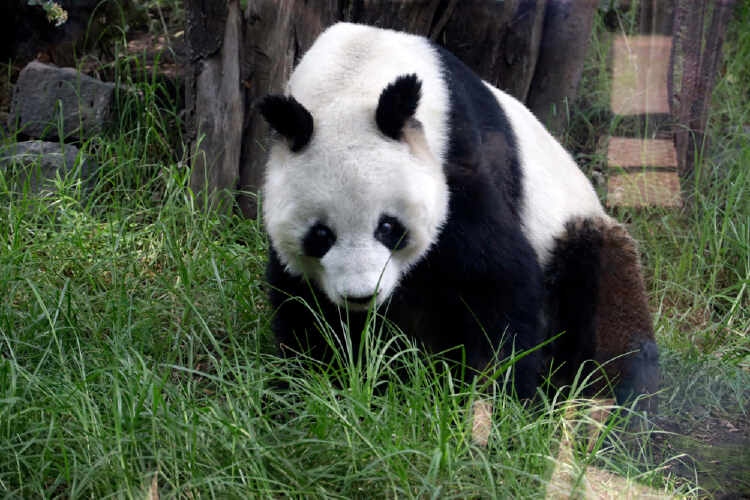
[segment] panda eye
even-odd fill
[[[302,241],[303,251],[308,256],[318,258],[322,258],[334,244],[336,240],[335,235],[331,229],[321,223],[318,223],[310,228]]]
[[[392,216],[386,215],[382,215],[379,221],[374,235],[376,240],[380,241],[382,244],[391,250],[398,250],[406,247],[408,243],[407,230],[399,220]]]

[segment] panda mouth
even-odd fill
[[[365,305],[371,303],[373,298],[377,299],[378,293],[374,295],[365,295],[361,297],[353,297],[349,296],[343,298],[347,303],[352,304]]]
[[[373,295],[359,296],[348,296],[344,297],[344,301],[349,305],[354,306],[359,309],[363,306],[366,306],[373,302],[373,300],[377,301],[378,293]]]

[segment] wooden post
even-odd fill
[[[559,133],[566,125],[567,114],[565,108],[576,100],[583,69],[583,65],[598,4],[598,0],[555,0],[549,2],[545,18],[540,51],[527,101],[528,108],[554,133]]]
[[[233,201],[227,193],[236,188],[239,172],[242,124],[244,115],[244,103],[241,97],[240,61],[241,55],[241,16],[239,0],[187,0],[186,5],[186,22],[188,47],[191,69],[187,72],[186,85],[186,102],[190,156],[193,162],[193,167],[190,185],[200,206],[206,205],[224,215],[230,214],[233,208]]]
[[[689,208],[695,174],[695,167],[702,157],[709,109],[715,80],[718,70],[722,46],[734,5],[734,0],[678,0],[673,39],[667,82],[669,103],[673,122],[673,129],[678,166],[687,208]],[[682,74],[675,75],[675,64],[682,67]],[[705,28],[707,15],[711,15],[707,34]],[[713,10],[708,8],[713,2]]]

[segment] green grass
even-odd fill
[[[350,352],[344,372],[316,372],[291,380],[273,356],[262,279],[266,242],[256,222],[235,220],[229,225],[196,210],[186,188],[187,170],[154,160],[137,161],[148,148],[160,142],[154,129],[127,140],[87,144],[111,166],[92,193],[83,192],[72,178],[58,182],[60,193],[41,202],[10,192],[4,192],[0,237],[0,487],[9,497],[144,497],[157,473],[156,485],[163,498],[277,496],[368,498],[374,494],[391,497],[542,496],[551,468],[564,408],[551,404],[534,415],[500,391],[493,400],[499,410],[491,448],[484,450],[471,446],[469,410],[474,388],[458,386],[443,369],[440,360],[418,357],[413,347],[401,353],[410,376],[379,394],[373,384],[392,369],[379,323],[372,325],[369,364],[358,366]],[[629,469],[628,451],[601,447],[581,460],[607,460],[625,473],[659,483],[658,474]],[[280,380],[289,382],[296,397],[285,397],[272,387]],[[140,172],[162,172],[153,182]]]
[[[274,354],[263,280],[267,242],[258,222],[235,219],[225,223],[200,209],[187,188],[190,160],[174,153],[181,140],[175,103],[158,102],[157,80],[133,60],[113,68],[118,81],[138,86],[139,94],[122,95],[125,110],[114,135],[97,137],[82,145],[84,152],[95,154],[103,168],[92,192],[71,178],[58,180],[59,193],[39,202],[0,183],[0,493],[9,498],[85,497],[145,498],[154,484],[161,498],[317,497],[321,498],[422,497],[543,497],[553,467],[566,405],[562,400],[545,401],[533,413],[505,394],[502,377],[492,401],[496,409],[490,447],[483,449],[471,445],[471,404],[477,388],[456,383],[437,358],[420,356],[407,340],[400,360],[410,376],[384,388],[377,382],[392,373],[394,360],[383,355],[393,333],[376,318],[367,333],[367,364],[342,347],[343,371],[310,370],[292,379]],[[732,26],[725,54],[725,78],[717,86],[711,123],[713,146],[733,150],[717,165],[708,157],[692,214],[657,209],[617,214],[639,241],[662,355],[665,416],[695,402],[732,415],[746,410],[749,398],[750,250],[750,141],[730,127],[750,123],[749,29],[747,16]],[[568,144],[588,166],[600,160],[594,146],[615,127],[605,114],[607,36],[600,23],[585,74],[586,101],[570,115],[582,129]],[[591,454],[579,449],[578,464],[594,463],[669,491],[678,487],[674,478],[664,476],[661,460],[634,451],[607,427]],[[290,384],[293,397],[273,389],[281,381]],[[690,483],[678,491],[690,496],[700,490]],[[581,427],[591,420],[583,410],[575,421]]]
[[[161,204],[149,206],[150,196],[111,186],[118,169],[100,181],[95,196],[109,200],[108,208],[93,213],[77,201],[85,198],[72,183],[60,182],[61,195],[29,205],[28,198],[8,196],[2,211],[0,301],[0,486],[10,497],[144,497],[158,470],[157,485],[162,496],[209,497],[279,496],[367,498],[375,494],[393,497],[540,496],[550,473],[563,408],[553,405],[533,416],[501,392],[493,400],[499,410],[492,446],[484,451],[471,446],[468,411],[473,389],[456,385],[437,360],[423,359],[412,348],[401,353],[410,376],[378,396],[372,382],[391,371],[392,359],[383,357],[385,337],[376,323],[371,332],[369,363],[361,367],[350,354],[344,372],[312,372],[301,378],[290,380],[272,355],[267,323],[269,317],[262,286],[265,242],[255,221],[236,221],[226,226],[195,210],[185,188],[186,176],[178,169],[163,165],[166,179]],[[594,456],[611,461],[627,474],[627,452],[600,447]],[[297,397],[285,397],[272,388],[280,380],[288,381]],[[658,482],[658,476],[648,472],[644,478]]]

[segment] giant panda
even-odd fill
[[[262,197],[262,215],[271,245],[266,274],[273,313],[272,326],[280,356],[289,357],[304,353],[325,362],[332,359],[331,348],[321,332],[317,313],[356,347],[369,310],[374,309],[431,351],[451,353],[469,375],[490,372],[512,353],[530,350],[555,337],[554,341],[515,362],[512,387],[520,399],[532,399],[545,378],[560,388],[571,383],[583,365],[588,373],[600,367],[603,372],[589,388],[592,393],[611,390],[622,405],[658,390],[658,357],[636,245],[625,229],[604,212],[595,190],[567,152],[522,103],[486,83],[449,52],[422,37],[363,25],[339,23],[324,31],[297,64],[282,95],[268,95],[258,108],[276,134],[270,140]],[[654,411],[655,398],[643,397],[640,408]]]

